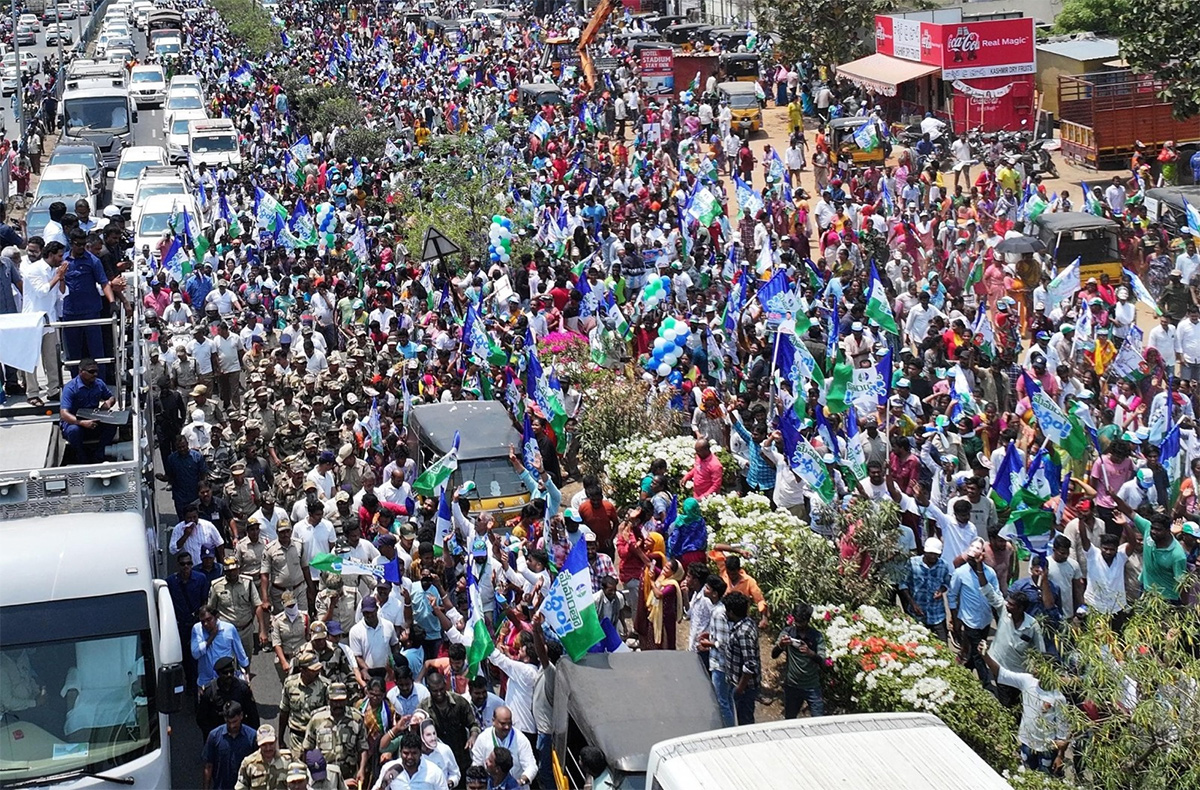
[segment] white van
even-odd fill
[[[156,146],[132,146],[123,150],[112,185],[112,203],[123,209],[130,208],[133,204],[137,185],[142,171],[148,167],[167,165],[167,157],[163,147]]]
[[[229,117],[189,121],[188,127],[188,156],[191,166],[195,169],[201,162],[212,168],[227,164],[237,167],[242,163],[237,129]]]
[[[919,712],[836,716],[781,721],[716,730],[657,743],[651,748],[646,777],[646,790],[760,790],[764,788],[802,788],[806,790],[829,790],[847,788],[884,788],[896,790],[1011,790],[1011,786],[937,717]]]

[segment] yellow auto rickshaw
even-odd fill
[[[868,119],[859,117],[833,119],[828,123],[829,129],[828,139],[831,150],[831,160],[835,165],[847,159],[855,166],[880,166],[884,164],[886,156],[878,130],[874,130],[872,137],[875,143],[864,148],[859,142],[855,135],[866,125],[873,122]]]
[[[721,102],[728,104],[731,112],[731,125],[734,133],[747,139],[762,128],[762,106],[763,102],[757,82],[722,82],[717,85],[718,96]]]

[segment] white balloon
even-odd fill
[[[509,253],[505,252],[501,252],[501,261],[505,263],[509,262],[511,257]]]
[[[658,375],[664,377],[670,374],[673,366],[667,363],[668,362],[663,362],[658,366],[657,371]]]
[[[661,336],[669,343],[674,343],[677,335],[676,331],[673,329],[667,329],[662,332]]]
[[[662,349],[666,347],[667,343],[664,337],[656,337],[652,346],[656,349]]]

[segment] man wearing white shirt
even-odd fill
[[[381,502],[403,505],[411,496],[411,490],[404,477],[404,470],[399,467],[394,467],[387,482],[376,488],[375,494]]]
[[[1166,314],[1159,316],[1158,325],[1151,329],[1147,338],[1147,346],[1156,349],[1162,357],[1165,368],[1169,373],[1174,373],[1177,356],[1177,329]]]
[[[266,542],[276,540],[278,536],[278,527],[280,523],[290,523],[287,512],[276,504],[274,498],[274,492],[264,491],[260,497],[260,508],[248,517],[257,519],[260,526],[260,531]]]
[[[332,498],[335,485],[335,479],[332,471],[335,465],[335,457],[332,451],[324,450],[319,454],[317,465],[307,473],[306,480],[316,484],[319,496],[323,500],[328,500]]]
[[[1186,319],[1178,324],[1177,331],[1177,350],[1181,358],[1179,376],[1184,379],[1195,381],[1200,381],[1200,307],[1193,304],[1188,307]]]
[[[372,597],[365,598],[361,606],[363,618],[351,628],[349,636],[349,647],[356,660],[361,674],[384,678],[391,655],[392,647],[398,644],[395,626],[390,622],[380,617],[378,602]]]
[[[379,617],[392,623],[398,631],[407,630],[410,621],[411,611],[411,580],[402,575],[402,593],[393,595],[394,586],[391,581],[381,580],[376,584],[374,592],[363,597],[364,602],[369,598],[375,601]],[[361,604],[359,609],[356,613],[356,621],[361,621],[363,617],[363,608]]]
[[[21,267],[21,275],[24,282],[22,312],[27,313],[45,312],[49,322],[58,321],[60,317],[67,265],[60,251],[54,254],[55,266],[41,257],[41,249],[31,242],[28,246],[30,256]],[[61,391],[63,383],[58,353],[58,334],[52,327],[45,327],[41,340],[41,362],[46,374],[47,386],[44,392],[39,385],[36,370],[24,373],[26,394],[32,400]]]
[[[325,553],[330,553],[337,539],[336,532],[330,522],[324,518],[324,504],[318,503],[309,506],[307,518],[294,524],[293,533],[293,539],[301,543],[304,547],[305,557],[312,558]],[[316,568],[310,568],[311,578],[315,581],[320,581],[320,571]]]
[[[395,685],[387,692],[387,699],[400,716],[410,716],[415,712],[422,701],[430,698],[430,693],[425,686],[415,681],[411,668],[406,662],[402,662],[394,668]]]
[[[471,750],[471,764],[485,766],[489,755],[498,747],[504,747],[512,753],[513,765],[510,774],[520,785],[531,786],[537,774],[538,768],[531,744],[522,734],[515,729],[513,712],[510,708],[502,706],[496,709],[491,726],[483,730],[475,740]]]
[[[172,553],[187,552],[192,558],[201,558],[203,547],[212,549],[218,554],[217,558],[220,562],[223,545],[223,539],[216,527],[209,521],[199,518],[199,511],[194,503],[185,507],[182,520],[173,528],[169,543]]]
[[[379,779],[371,790],[445,790],[449,786],[445,773],[433,760],[423,756],[420,737],[417,733],[410,730],[405,732],[399,739],[399,759],[390,761],[381,767]]]
[[[1122,214],[1124,210],[1127,197],[1127,193],[1120,176],[1114,176],[1110,185],[1105,190],[1105,199],[1114,214]]]
[[[1200,253],[1198,253],[1195,239],[1189,238],[1185,242],[1185,250],[1178,255],[1175,262],[1175,268],[1179,269],[1182,273],[1181,283],[1190,286],[1192,278],[1200,268]]]
[[[930,304],[930,293],[926,290],[922,290],[918,295],[918,304],[911,308],[905,325],[905,332],[910,343],[918,345],[925,340],[934,317],[942,315],[941,311]]]
[[[236,307],[240,309],[241,305],[235,293],[229,289],[227,280],[218,280],[216,289],[209,292],[205,298],[205,308],[209,305],[215,305],[218,313],[222,318],[229,316],[233,313]]]

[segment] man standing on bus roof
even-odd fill
[[[62,390],[60,404],[61,427],[64,438],[73,450],[76,463],[102,463],[105,458],[105,449],[112,441],[116,433],[116,426],[102,423],[97,420],[80,418],[77,413],[82,409],[107,409],[112,407],[116,400],[115,395],[100,376],[100,367],[92,358],[81,359],[78,373]]]
[[[101,318],[104,301],[113,302],[115,298],[110,282],[100,260],[86,249],[87,233],[77,229],[69,235],[69,251],[65,258],[68,265],[66,276],[67,293],[64,297],[62,308],[63,322],[97,319]],[[95,357],[104,353],[105,346],[103,342],[105,327],[93,326],[63,328],[63,340],[69,360],[81,359],[85,356]],[[51,253],[51,244],[47,242],[46,255]]]

